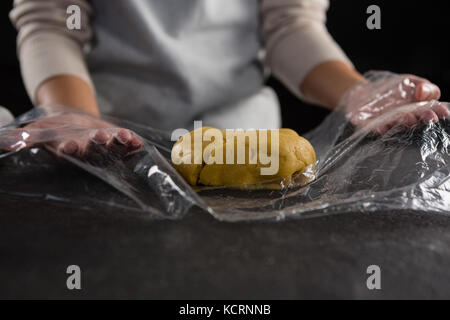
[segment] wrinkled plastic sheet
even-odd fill
[[[145,141],[142,149],[131,156],[101,165],[67,156],[62,159],[56,157],[46,148],[39,146],[28,149],[0,152],[0,193],[41,199],[45,201],[60,201],[74,206],[86,208],[115,207],[137,212],[146,217],[161,219],[180,219],[194,207],[198,207],[221,221],[234,221],[314,217],[347,212],[370,212],[388,210],[414,210],[448,214],[450,210],[450,191],[449,122],[445,118],[436,123],[419,124],[411,128],[396,125],[383,136],[375,135],[371,130],[372,123],[361,129],[356,130],[339,110],[329,115],[321,125],[305,136],[315,148],[318,158],[315,168],[309,168],[307,172],[297,175],[290,186],[278,189],[250,188],[191,188],[170,164],[170,151],[173,144],[168,133],[132,123],[111,118],[107,120],[136,132]],[[40,118],[53,116],[34,109],[8,126],[1,128],[0,149],[12,141],[5,141],[10,132]],[[43,131],[41,136],[44,143],[54,132]],[[418,108],[417,103],[402,107],[404,110]],[[419,106],[431,105],[436,102],[426,102]]]

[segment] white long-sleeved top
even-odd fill
[[[279,125],[279,112],[276,98],[263,84],[265,79],[264,64],[296,94],[301,97],[300,85],[307,73],[318,64],[331,60],[350,62],[326,30],[325,23],[328,0],[85,0],[16,0],[9,16],[19,31],[17,43],[23,78],[29,95],[35,102],[36,90],[45,80],[58,75],[73,75],[85,80],[96,91],[101,110],[110,114],[146,123],[159,128],[170,129],[189,125],[193,119],[206,119],[211,125],[242,127],[274,127]],[[67,9],[71,5],[78,5],[81,10],[81,30],[69,30],[66,25]]]

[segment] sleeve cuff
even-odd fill
[[[303,100],[307,101],[300,89],[302,83],[307,74],[316,66],[327,61],[342,61],[353,67],[352,63],[328,32],[324,24],[310,24],[306,27],[298,28],[278,41],[273,47],[271,51],[271,55],[266,58],[269,66],[274,74],[295,94]]]
[[[33,35],[28,38],[21,45],[19,52],[19,57],[21,61],[21,70],[27,92],[34,104],[36,104],[36,93],[40,85],[47,80],[58,75],[71,75],[79,77],[87,83],[95,93],[95,91],[85,63],[83,53],[81,47],[76,41],[58,33],[48,32]]]

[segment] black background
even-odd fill
[[[429,79],[440,86],[442,90],[442,100],[449,101],[450,67],[450,62],[448,58],[448,33],[450,24],[447,17],[446,1],[408,1],[404,0],[388,1],[368,1],[364,0],[352,1],[340,1],[332,0],[328,16],[328,28],[337,41],[352,60],[359,71],[364,72],[370,70],[388,70],[400,73],[409,73],[418,75]],[[6,106],[17,115],[24,112],[30,108],[31,104],[26,94],[22,83],[17,59],[15,42],[16,34],[8,18],[8,13],[12,5],[12,1],[0,1],[1,15],[0,24],[2,49],[0,51],[1,58],[2,88],[0,92],[0,105]],[[269,84],[275,88],[280,98],[283,108],[283,125],[304,132],[316,126],[327,114],[326,110],[301,103],[294,97],[278,82],[274,79],[270,79]],[[370,4],[380,5],[382,13],[382,30],[368,30],[366,26],[367,15],[366,10]]]

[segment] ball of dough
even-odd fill
[[[272,130],[248,130],[243,131],[233,130],[230,136],[226,130],[221,130],[209,127],[204,127],[195,130],[181,137],[175,144],[172,150],[172,161],[174,166],[190,185],[221,186],[234,186],[255,184],[278,179],[290,178],[294,173],[304,172],[306,168],[316,162],[316,154],[311,144],[305,139],[292,130],[288,129],[273,130],[278,134],[278,141],[272,141]],[[273,160],[278,159],[278,165],[275,172],[269,172],[274,162],[268,163],[266,158],[263,162],[260,156],[261,151]],[[239,157],[238,146],[240,141],[245,147],[245,157]],[[201,143],[195,144],[195,138],[200,139]],[[262,175],[264,167],[268,171]],[[218,162],[217,159],[222,159],[222,163]]]

